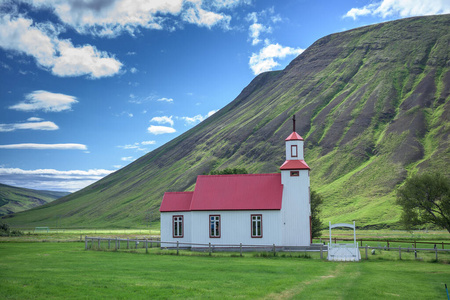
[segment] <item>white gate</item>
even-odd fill
[[[358,261],[361,259],[359,249],[358,242],[357,244],[356,239],[355,220],[352,224],[340,223],[332,225],[329,221],[329,226],[330,240],[328,246],[328,255],[327,259],[330,261]],[[353,228],[354,232],[354,243],[338,244],[332,244],[331,231],[332,228],[336,228],[338,227],[344,227]]]

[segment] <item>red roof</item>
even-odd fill
[[[310,170],[310,168],[306,163],[304,160],[286,160],[280,168],[280,170],[299,170],[306,169]]]
[[[285,139],[285,141],[296,140],[304,141],[303,140],[303,139],[298,133],[294,132],[290,135],[289,136],[289,137]]]
[[[186,211],[189,211],[192,198],[194,192],[166,192],[163,197],[163,199],[160,208],[160,212]]]
[[[190,208],[186,210],[186,204],[188,201],[188,195],[180,196],[184,193],[165,193],[160,210],[161,212],[168,211],[181,211],[192,210],[190,211],[219,210],[280,210],[281,208],[283,187],[281,183],[281,174],[243,174],[239,175],[201,175],[197,177],[196,187],[190,202]]]

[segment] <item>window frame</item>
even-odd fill
[[[184,215],[173,215],[172,218],[172,228],[173,238],[184,238]],[[175,225],[176,221],[180,226],[177,228],[181,228],[181,234],[179,234],[177,235],[175,231]],[[176,220],[176,218],[181,218],[181,220]]]
[[[221,236],[221,215],[215,214],[213,215],[209,215],[209,222],[208,226],[209,236],[211,238],[220,238]],[[212,222],[214,222],[214,231],[218,233],[218,235],[212,235]],[[213,217],[218,219],[212,220],[211,220],[212,216]],[[216,224],[217,221],[217,226]]]
[[[297,145],[291,145],[291,157],[298,157],[298,149]]]
[[[299,171],[290,171],[290,176],[293,177],[299,177]]]
[[[251,234],[251,238],[262,238],[263,236],[263,219],[262,214],[251,214],[250,219],[251,223],[250,221],[251,231],[250,229]],[[257,231],[255,235],[254,236],[253,227],[254,222],[253,217],[260,217],[260,219],[258,220],[255,220],[256,224],[257,224],[259,220],[260,225],[260,235],[257,234]]]

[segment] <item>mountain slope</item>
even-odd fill
[[[28,189],[16,187],[0,184],[0,216],[13,213],[22,211],[51,202],[55,200],[64,196],[68,195],[69,193],[62,192],[44,191]]]
[[[43,225],[62,214],[65,226],[141,226],[150,218],[158,218],[157,210],[164,192],[193,189],[197,175],[216,169],[231,167],[245,167],[251,173],[277,172],[284,159],[284,139],[292,132],[290,119],[294,113],[297,118],[297,132],[305,138],[305,158],[311,169],[311,187],[324,196],[323,218],[327,221],[344,222],[355,220],[359,226],[391,226],[398,223],[400,210],[395,204],[395,188],[413,173],[436,169],[449,177],[450,75],[450,15],[406,19],[364,27],[327,36],[317,41],[282,71],[264,73],[256,77],[235,100],[199,125],[113,174],[78,192],[28,212],[16,214],[9,222],[23,226]]]

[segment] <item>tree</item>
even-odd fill
[[[236,174],[246,174],[248,173],[246,169],[244,168],[225,168],[227,169],[217,171],[215,170],[210,172],[209,175],[219,175]]]
[[[311,196],[310,194],[311,200],[311,232],[312,238],[317,238],[321,236],[321,231],[323,226],[322,221],[321,221],[319,216],[321,208],[322,207],[320,207],[323,202],[323,200],[319,193],[314,192],[316,191],[311,191]]]
[[[403,186],[397,190],[397,202],[403,209],[401,219],[408,230],[414,226],[428,224],[433,224],[441,228],[445,228],[450,234],[450,180],[437,172],[432,174],[426,174],[416,175],[407,180]]]

